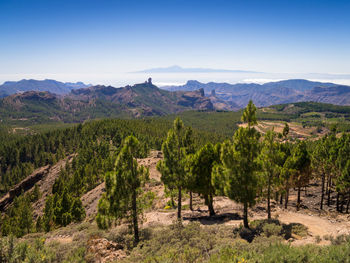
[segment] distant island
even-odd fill
[[[168,67],[163,67],[147,69],[139,71],[133,72],[131,73],[263,73],[261,72],[252,71],[240,70],[222,69],[202,68],[184,68],[177,65],[172,66]]]

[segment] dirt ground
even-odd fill
[[[308,188],[306,192],[302,191],[302,209],[296,212],[296,192],[292,189],[290,193],[290,200],[288,209],[284,209],[279,203],[272,200],[272,217],[279,219],[282,224],[299,223],[305,225],[308,229],[308,233],[307,237],[293,240],[292,245],[299,245],[311,243],[316,243],[316,239],[322,238],[320,244],[329,244],[329,241],[325,240],[326,235],[335,237],[344,234],[350,234],[350,216],[347,214],[341,214],[336,212],[334,206],[335,194],[331,195],[331,207],[324,206],[324,210],[319,210],[320,200],[320,185],[314,182]],[[209,217],[207,208],[204,204],[204,199],[194,193],[193,198],[193,211],[189,211],[189,196],[185,194],[183,203],[184,207],[183,212],[183,223],[187,224],[192,221],[198,221],[203,227],[207,225],[220,224],[235,226],[239,226],[242,222],[242,206],[229,199],[226,197],[218,196],[214,198],[214,208],[216,212],[215,216]],[[164,187],[160,180],[161,176],[156,167],[158,161],[162,159],[162,153],[158,151],[151,151],[150,157],[138,160],[139,164],[148,168],[150,173],[150,182],[146,185],[146,189],[154,192],[156,197],[152,208],[144,213],[143,227],[167,225],[172,224],[176,219],[177,209],[167,209],[167,201],[170,199],[165,197],[164,191]],[[40,189],[43,194],[39,201],[33,204],[34,214],[39,216],[42,212],[46,196],[50,193],[55,179],[59,174],[60,169],[65,166],[66,161],[72,160],[71,156],[51,167],[49,173],[39,184]],[[87,216],[86,221],[93,223],[96,215],[98,202],[105,190],[105,185],[102,183],[81,197]],[[266,202],[263,200],[249,210],[249,220],[262,219],[267,217],[266,210]],[[64,242],[70,242],[72,238],[59,236],[53,239]]]
[[[292,123],[288,123],[290,129],[289,132],[289,136],[303,140],[303,139],[313,136],[311,135],[316,135],[316,138],[320,136],[322,136],[327,132],[326,128],[322,128],[319,132],[316,127],[304,127],[303,129],[302,124],[290,122]],[[264,134],[269,130],[275,129],[274,130],[275,132],[282,133],[285,123],[283,122],[261,121],[259,121],[257,126],[256,124],[255,128],[256,130],[263,134]],[[239,124],[240,127],[245,127],[248,125],[246,124]]]
[[[320,201],[320,186],[314,182],[306,192],[302,192],[302,205],[303,209],[296,211],[296,191],[291,190],[290,195],[290,200],[288,209],[284,209],[279,203],[272,201],[272,217],[279,219],[281,223],[289,224],[290,223],[299,223],[305,225],[308,229],[308,236],[299,240],[297,239],[293,241],[294,245],[298,245],[316,242],[316,238],[320,237],[322,240],[319,244],[329,244],[323,237],[330,236],[334,237],[344,234],[350,234],[350,226],[349,215],[334,212],[334,206],[329,208],[325,206],[324,210],[320,211],[319,207]],[[204,200],[194,193],[193,203],[194,211],[188,210],[189,198],[185,198],[184,203],[183,220],[185,225],[191,221],[198,221],[203,225],[222,224],[235,226],[239,226],[242,222],[242,206],[225,197],[219,196],[214,198],[214,207],[217,214],[213,217],[209,217],[207,208],[204,204]],[[176,210],[172,209],[169,210],[165,209],[166,203],[169,199],[164,197],[164,188],[162,184],[149,188],[156,193],[155,208],[145,213],[144,227],[155,225],[168,225],[173,223],[176,218]],[[154,181],[160,181],[161,174],[156,170],[156,164],[161,158],[161,152],[153,151],[149,158],[139,160],[139,164],[144,165],[150,169],[150,178]],[[265,201],[260,201],[249,213],[250,220],[267,218]],[[332,203],[336,197],[332,194]]]

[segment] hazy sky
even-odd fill
[[[271,1],[267,0],[195,1],[164,0],[160,1],[76,0],[0,0],[0,82],[25,78],[53,78],[64,81],[81,81],[120,85],[144,79],[144,75],[127,73],[150,68],[177,65],[184,67],[198,67],[249,70],[273,73],[265,76],[252,76],[252,79],[276,78],[285,76],[277,73],[294,73],[289,76],[304,77],[306,73],[323,73],[317,78],[321,80],[324,73],[350,74],[350,1],[330,0],[285,0]],[[199,80],[230,81],[249,79],[249,76],[234,76],[230,74],[202,74]],[[182,76],[156,74],[153,78],[159,82],[182,82],[186,79],[192,79],[199,76],[194,74]],[[333,78],[349,80],[350,75]]]

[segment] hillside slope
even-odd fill
[[[226,106],[222,106],[222,108],[233,107],[243,108],[251,98],[257,106],[262,107],[279,104],[286,103],[310,101],[329,103],[340,105],[350,105],[350,87],[329,83],[316,82],[299,79],[294,79],[292,80],[287,80],[262,84],[263,85],[252,83],[248,84],[244,83],[233,84],[223,83],[217,83],[211,82],[206,84],[191,80],[184,85],[180,86],[172,86],[164,87],[164,89],[174,91],[182,90],[187,91],[195,90],[200,88],[204,89],[206,95],[213,97],[213,93],[218,100],[226,103]]]
[[[71,83],[65,83],[54,80],[47,79],[45,80],[38,80],[30,79],[28,80],[24,79],[19,81],[8,81],[0,85],[0,98],[8,96],[16,93],[20,93],[28,91],[46,91],[57,94],[65,94],[69,93],[72,89],[84,88],[92,85],[87,85],[81,82]]]
[[[187,110],[213,110],[214,108],[209,98],[205,97],[203,90],[187,92],[180,91],[176,92],[172,92],[159,89],[150,82],[120,88],[116,88],[109,86],[95,86],[87,88],[72,90],[68,95],[59,95],[47,92],[30,91],[9,96],[0,100],[0,119],[6,123],[20,124],[24,122],[35,123],[43,123],[56,121],[69,122],[80,122],[91,119],[117,117],[122,118],[126,118],[150,116],[158,116],[167,114],[176,113]]]

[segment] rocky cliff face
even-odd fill
[[[115,88],[111,86],[93,86],[88,88],[76,89],[66,95],[58,95],[47,92],[30,91],[18,94],[12,95],[0,100],[0,119],[5,120],[26,120],[34,122],[42,122],[57,120],[68,122],[80,122],[88,119],[113,117],[128,118],[132,117],[155,116],[170,114],[188,110],[214,110],[213,105],[209,98],[205,97],[203,89],[188,92],[180,91],[172,92],[160,89],[154,85],[149,80],[148,82],[120,88]]]
[[[116,88],[109,86],[96,86],[84,89],[73,90],[69,95],[70,98],[78,100],[80,99],[89,100],[103,99],[112,103],[126,105],[130,108],[138,108],[144,111],[144,114],[149,115],[162,115],[162,114],[179,112],[187,109],[208,110],[213,110],[214,108],[209,98],[204,96],[204,90],[200,89],[196,91],[184,92],[180,91],[174,92],[167,91],[160,89],[149,81],[144,83],[120,88]]]
[[[49,166],[46,166],[39,169],[38,169],[29,176],[23,180],[14,187],[5,195],[1,198],[0,199],[0,212],[1,212],[5,211],[12,202],[14,198],[20,195],[24,192],[25,192],[29,191],[32,187],[46,175],[49,169]]]
[[[184,92],[179,99],[177,103],[179,105],[186,107],[188,107],[200,110],[214,110],[214,107],[210,99],[210,98],[204,96],[204,90],[202,89],[198,89],[200,90],[189,92]]]

